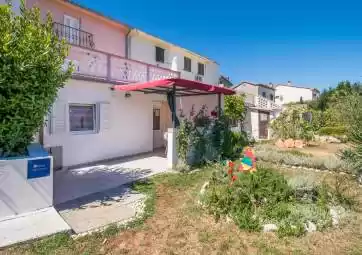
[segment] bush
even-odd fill
[[[32,142],[33,136],[42,126],[45,116],[56,98],[58,90],[62,87],[71,74],[71,68],[66,71],[61,71],[68,52],[68,47],[64,42],[60,42],[57,37],[53,32],[53,24],[51,16],[49,14],[45,22],[42,21],[39,9],[35,8],[31,9],[25,9],[23,4],[21,7],[21,16],[14,16],[9,5],[0,5],[0,115],[0,157],[12,156],[26,153],[26,147]]]
[[[181,120],[177,136],[177,150],[179,158],[187,165],[199,165],[211,161],[217,161],[221,159],[227,159],[234,158],[239,155],[242,150],[248,143],[248,139],[245,132],[234,132],[230,130],[229,123],[229,119],[223,114],[217,118],[213,117],[207,115],[206,107],[204,105],[195,117],[192,117],[194,113],[190,113],[190,117],[188,118],[184,116]]]
[[[277,149],[275,146],[267,145],[261,145],[255,147],[256,157],[260,160],[277,164],[285,164],[291,166],[298,166],[317,169],[334,171],[338,172],[341,171],[345,171],[350,172],[350,166],[336,155],[333,155],[321,157],[315,157],[309,154]]]
[[[320,128],[318,132],[320,135],[337,136],[341,136],[346,135],[347,131],[346,127],[342,126],[338,126],[336,127],[324,127]]]
[[[318,230],[322,230],[331,225],[332,220],[329,211],[329,205],[342,204],[347,204],[339,198],[341,192],[337,192],[325,184],[321,185],[317,185],[313,180],[306,180],[302,183],[296,185],[296,181],[291,181],[292,185],[287,181],[283,175],[272,169],[262,168],[258,168],[256,172],[230,172],[230,166],[229,169],[217,169],[212,176],[209,187],[203,197],[204,204],[210,213],[214,215],[216,219],[226,216],[231,217],[240,229],[251,231],[260,231],[264,224],[276,224],[278,227],[278,234],[280,237],[287,236],[299,236],[305,233],[306,229],[305,226],[308,222],[312,222],[316,225]],[[231,178],[231,175],[237,177]],[[231,169],[235,168],[233,165]]]
[[[313,132],[313,127],[307,119],[308,119],[310,114],[306,107],[302,105],[292,105],[282,112],[277,119],[276,119],[271,123],[271,127],[273,131],[273,135],[277,138],[284,139],[300,139],[308,141],[312,140],[314,135]]]

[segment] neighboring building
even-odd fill
[[[219,84],[224,85],[222,86],[230,88],[234,86],[235,85],[231,82],[230,78],[225,76],[221,75],[219,79]]]
[[[72,46],[68,58],[75,66],[75,72],[64,88],[60,90],[56,101],[41,136],[41,141],[54,157],[54,168],[70,167],[101,160],[148,152],[165,144],[163,133],[171,126],[171,119],[169,106],[165,95],[152,94],[137,92],[122,92],[113,90],[115,85],[120,85],[145,82],[163,79],[180,77],[191,80],[195,80],[210,84],[218,84],[219,75],[219,67],[217,63],[207,58],[130,27],[87,8],[64,0],[26,0],[27,8],[36,5],[40,8],[43,18],[49,10],[53,15],[55,33],[61,38],[65,38]],[[218,97],[214,95],[177,97],[176,106],[179,116],[183,111],[186,115],[194,105],[196,110],[204,104],[208,105],[210,112],[218,103]],[[68,67],[66,62],[64,68]]]
[[[307,101],[314,100],[318,98],[320,94],[319,90],[315,88],[301,87],[297,86],[293,86],[290,80],[287,84],[283,85],[284,84],[279,84],[275,86],[275,102],[280,105],[286,104],[294,102]]]
[[[247,111],[245,119],[243,124],[243,128],[248,134],[250,136],[257,140],[262,139],[266,139],[270,138],[270,133],[269,126],[270,120],[274,119],[279,111],[280,113],[280,107],[274,102],[275,98],[275,90],[272,84],[267,85],[265,84],[257,84],[243,81],[232,88],[239,94],[245,94],[245,102],[247,107]]]

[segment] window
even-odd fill
[[[262,97],[266,98],[266,92],[262,92]]]
[[[154,132],[156,130],[160,130],[160,109],[153,109],[153,128]]]
[[[270,95],[270,100],[273,101],[274,101],[274,97],[271,93]]]
[[[187,57],[184,57],[184,70],[190,72],[191,72],[191,59]]]
[[[161,48],[156,46],[156,62],[159,62],[164,63],[165,61],[165,49]]]
[[[198,74],[200,75],[204,75],[205,73],[205,65],[201,63],[198,63]]]
[[[234,120],[230,120],[230,126],[233,127],[238,127],[238,121],[233,119]]]
[[[95,132],[96,130],[96,105],[94,104],[72,104],[70,105],[69,106],[69,113],[70,131],[73,132]]]

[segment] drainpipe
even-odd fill
[[[128,59],[130,56],[129,57],[130,53],[130,46],[131,48],[130,39],[131,39],[130,34],[132,30],[132,28],[129,28],[127,33],[125,37],[125,57]]]

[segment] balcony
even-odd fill
[[[65,39],[69,44],[78,46],[86,48],[93,49],[95,45],[94,43],[93,36],[91,33],[62,24],[55,22],[53,24],[53,30],[59,39]]]
[[[248,107],[260,110],[273,111],[282,109],[281,108],[281,106],[270,100],[261,96],[256,96],[251,94],[247,94],[245,100],[245,102]]]
[[[87,49],[82,47],[72,46],[69,53],[66,63],[64,65],[65,69],[71,61],[75,68],[73,75],[73,78],[93,80],[103,82],[119,84],[135,83],[140,82],[146,82],[156,80],[171,78],[176,78],[180,77],[180,73],[172,70],[155,66],[149,64],[100,51]]]

